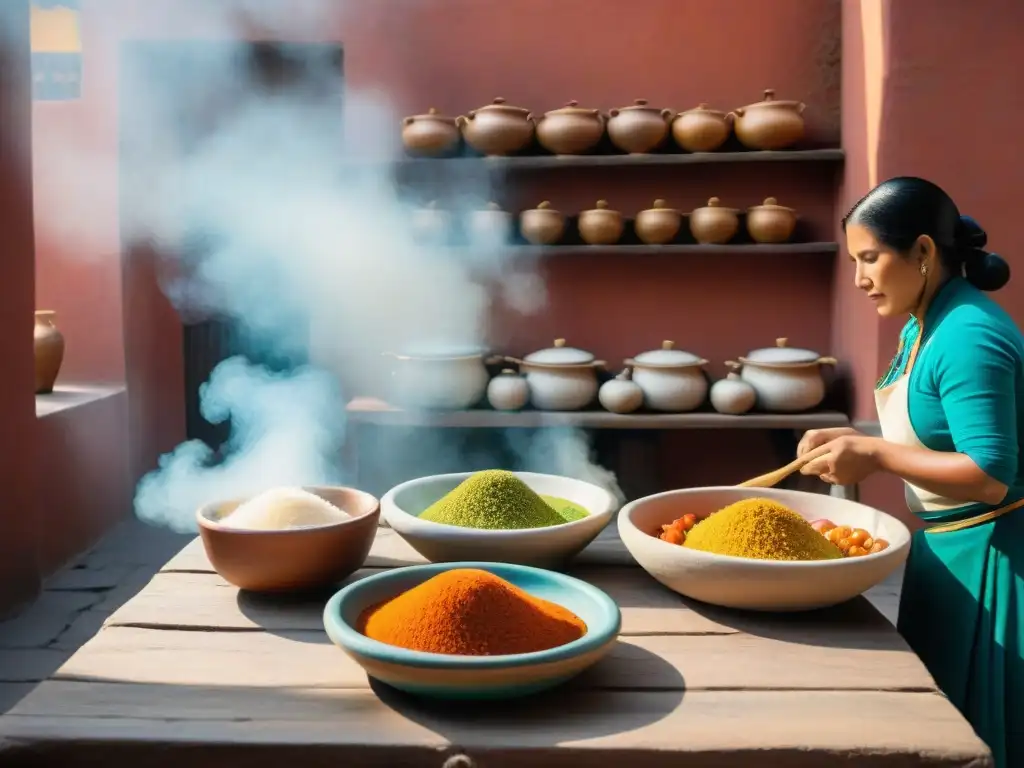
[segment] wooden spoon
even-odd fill
[[[738,487],[750,487],[769,488],[774,486],[812,461],[829,453],[826,444],[812,450],[781,468],[745,481],[738,484]]]

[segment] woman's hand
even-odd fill
[[[800,469],[801,474],[817,476],[825,482],[835,485],[853,485],[861,482],[873,473],[879,470],[878,449],[882,439],[860,435],[853,430],[853,434],[846,434],[824,443],[827,453],[811,461]]]
[[[857,431],[851,427],[835,427],[837,428],[816,429],[805,432],[798,445],[796,451],[797,457],[801,457],[806,453],[816,448],[840,437],[851,435],[860,435]]]

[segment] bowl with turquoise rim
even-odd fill
[[[618,605],[603,591],[583,581],[563,574],[522,565],[484,562],[461,562],[411,566],[384,571],[350,584],[331,597],[324,610],[324,627],[330,639],[366,670],[368,676],[397,689],[419,696],[444,699],[506,699],[524,696],[557,686],[582,672],[603,657],[616,642],[622,621]],[[588,627],[580,639],[545,651],[508,655],[478,656],[449,655],[410,650],[371,639],[356,630],[358,619],[364,610],[399,595],[437,575],[453,569],[477,569],[487,571],[537,597],[557,604],[575,613]]]
[[[427,560],[436,563],[472,560],[510,563],[548,568],[559,568],[590,544],[612,520],[619,505],[615,496],[607,490],[590,482],[564,476],[527,472],[514,472],[516,476],[538,494],[568,501],[586,510],[587,516],[577,520],[547,527],[508,530],[504,529],[479,529],[446,524],[423,519],[419,516],[429,507],[476,473],[468,472],[427,476],[406,481],[390,489],[381,499],[381,514],[386,523]]]

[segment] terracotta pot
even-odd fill
[[[804,136],[805,124],[802,114],[805,108],[805,103],[794,101],[776,101],[774,89],[766,89],[763,101],[734,110],[734,130],[739,141],[748,148],[758,150],[778,150],[787,148],[797,143]]]
[[[504,98],[499,97],[494,99],[492,104],[468,112],[467,115],[456,118],[457,125],[461,128],[462,136],[471,147],[484,154],[498,156],[511,154],[524,148],[533,140],[535,129],[533,117],[526,109],[507,105]]]
[[[35,311],[34,331],[35,394],[51,393],[62,364],[65,348],[65,339],[55,324],[56,311]]]
[[[600,141],[604,134],[605,126],[605,118],[597,109],[587,109],[578,107],[578,102],[570,101],[565,107],[548,112],[536,121],[536,134],[538,142],[546,149],[555,154],[566,155],[584,154],[594,148]]]
[[[763,205],[749,208],[746,220],[747,229],[751,237],[755,242],[763,244],[773,244],[787,242],[791,236],[795,227],[797,215],[794,209],[778,205],[774,197],[765,198]]]
[[[405,117],[403,121],[402,137],[403,145],[410,154],[427,157],[435,157],[447,155],[457,148],[461,140],[461,134],[455,118],[441,115],[432,106],[427,114]]]
[[[449,236],[452,223],[452,217],[450,212],[438,208],[436,201],[431,201],[426,207],[420,208],[412,212],[412,228],[415,235],[418,239],[434,244],[444,242]]]
[[[680,229],[682,217],[678,210],[668,208],[665,200],[659,199],[654,201],[653,207],[638,213],[635,222],[635,228],[638,238],[645,244],[661,245],[671,242],[675,237]]]
[[[689,225],[691,233],[696,241],[701,244],[724,244],[729,242],[736,234],[739,228],[738,210],[731,208],[721,207],[719,198],[713,197],[708,200],[708,206],[694,209],[689,216]]]
[[[620,211],[609,209],[606,201],[598,200],[594,209],[582,211],[579,215],[578,226],[581,237],[586,243],[594,245],[609,245],[617,243],[622,236],[624,225]]]
[[[732,130],[733,114],[710,109],[706,103],[701,103],[698,107],[678,114],[671,122],[671,132],[674,140],[682,149],[692,152],[705,152],[717,150],[728,138]]]
[[[466,224],[466,231],[475,244],[494,246],[508,242],[512,233],[513,223],[512,214],[502,209],[497,203],[491,202],[486,208],[470,212]]]
[[[673,116],[672,110],[650,107],[645,99],[637,99],[633,106],[610,110],[606,128],[609,138],[616,147],[631,154],[641,154],[650,152],[658,148],[667,138],[669,131],[669,123]]]
[[[522,211],[520,215],[520,230],[523,236],[529,243],[537,245],[549,245],[557,242],[563,237],[565,226],[565,218],[562,213],[550,207],[550,202],[542,201],[536,208]]]

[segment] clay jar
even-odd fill
[[[710,400],[713,407],[719,413],[731,415],[738,415],[746,413],[752,409],[756,403],[757,395],[756,391],[750,383],[742,379],[739,374],[734,371],[728,374],[726,378],[715,382],[710,388]]]
[[[669,131],[669,123],[673,116],[672,110],[650,107],[645,99],[637,99],[633,106],[610,110],[606,128],[610,140],[618,148],[630,154],[639,154],[648,153],[658,148],[667,138]]]
[[[536,245],[549,245],[558,242],[563,235],[565,227],[565,218],[562,213],[550,207],[550,202],[542,201],[536,208],[522,211],[520,215],[520,230],[523,237],[530,243]]]
[[[529,387],[525,377],[512,369],[503,369],[500,374],[490,380],[486,392],[488,401],[495,410],[512,411],[522,410],[529,400]]]
[[[498,97],[493,100],[492,104],[468,112],[467,115],[456,118],[457,125],[461,128],[462,136],[471,147],[485,155],[500,156],[516,152],[527,146],[534,139],[535,127],[532,116],[527,109],[507,105],[504,98]]]
[[[778,150],[787,148],[797,143],[804,136],[805,124],[802,114],[806,105],[801,102],[776,100],[774,90],[766,89],[763,101],[734,110],[734,130],[739,141],[749,149],[762,150]]]
[[[594,209],[586,210],[579,213],[578,228],[583,241],[592,245],[609,245],[617,243],[622,236],[624,225],[620,211],[609,209],[606,201],[598,200]]]
[[[505,211],[496,203],[490,202],[486,208],[470,212],[466,224],[466,232],[474,243],[493,246],[506,243],[510,238],[512,231],[512,214]]]
[[[427,206],[413,211],[411,221],[413,234],[419,240],[432,244],[440,244],[447,240],[451,230],[452,218],[450,213],[439,208],[436,201],[431,201]]]
[[[562,155],[584,154],[594,148],[600,141],[604,134],[605,126],[605,117],[596,109],[579,108],[577,101],[570,101],[565,107],[545,113],[536,123],[536,134],[538,142],[546,149],[555,154]]]
[[[644,395],[640,386],[631,380],[630,372],[627,368],[615,378],[608,381],[601,385],[598,394],[599,402],[607,411],[618,414],[626,414],[634,412],[643,405]]]
[[[455,118],[441,115],[432,106],[427,114],[405,117],[403,121],[402,137],[403,145],[409,154],[425,157],[438,157],[450,154],[459,146],[461,135]]]
[[[728,138],[732,129],[733,116],[724,112],[710,109],[706,103],[701,103],[698,107],[678,114],[671,123],[671,132],[674,140],[682,149],[692,152],[707,152],[717,150]]]
[[[754,241],[761,244],[774,244],[787,242],[791,236],[795,227],[797,215],[794,209],[778,205],[776,198],[770,197],[765,199],[761,206],[755,206],[748,209],[746,221],[747,230]]]
[[[691,233],[696,241],[701,244],[724,244],[729,242],[736,234],[739,228],[738,210],[730,208],[722,207],[719,198],[713,197],[708,200],[708,206],[694,209],[689,216],[689,226]]]
[[[678,210],[668,208],[665,200],[659,199],[654,201],[653,207],[638,213],[635,222],[635,230],[638,237],[644,244],[659,245],[671,242],[675,237],[680,229],[682,217]]]
[[[35,394],[51,393],[62,364],[65,348],[65,339],[55,324],[56,311],[35,311],[34,334]]]

